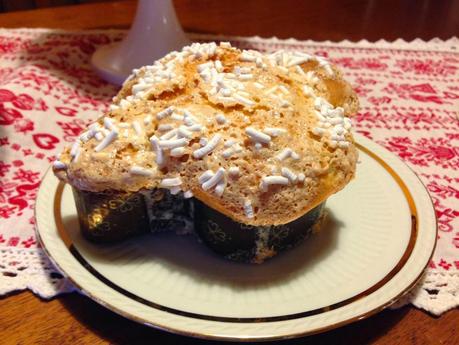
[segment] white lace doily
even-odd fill
[[[2,248],[0,251],[0,295],[6,294],[13,291],[29,289],[41,297],[47,299],[51,298],[61,293],[73,292],[77,290],[53,265],[41,249],[28,249]]]
[[[338,64],[356,89],[362,101],[362,109],[356,120],[357,130],[402,157],[417,173],[432,194],[439,220],[439,239],[437,249],[424,277],[396,306],[409,303],[437,315],[459,305],[459,206],[459,143],[457,117],[459,93],[459,41],[456,37],[446,41],[435,39],[428,42],[417,40],[412,42],[398,41],[323,42],[239,37],[191,35],[194,40],[229,40],[240,47],[264,50],[297,49],[328,56],[332,62]],[[125,31],[103,30],[79,32],[43,29],[0,29],[0,101],[4,115],[0,144],[4,154],[0,159],[0,296],[16,290],[29,289],[45,299],[76,290],[53,266],[38,245],[33,230],[33,212],[34,196],[40,178],[64,143],[54,144],[59,138],[71,143],[88,120],[95,119],[106,107],[116,89],[93,77],[88,61],[95,48],[120,39]],[[36,120],[45,116],[47,120],[45,124]]]

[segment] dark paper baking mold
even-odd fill
[[[195,199],[185,199],[179,195],[172,195],[168,190],[160,189],[130,193],[113,191],[95,192],[84,191],[73,188],[73,192],[81,230],[84,237],[93,242],[104,243],[119,241],[135,235],[168,231],[174,231],[178,233],[188,233],[194,231],[204,244],[217,253],[228,259],[241,262],[260,263],[278,253],[289,249],[299,244],[311,234],[322,218],[324,203],[319,205],[298,219],[285,225],[256,227],[236,222]]]
[[[93,242],[109,242],[118,241],[141,233],[154,233],[162,231],[173,231],[184,233],[193,231],[193,205],[187,200],[180,196],[170,194],[169,190],[161,189],[131,193],[114,191],[94,192],[83,191],[73,188],[73,192],[81,230],[84,237]]]
[[[220,213],[195,199],[195,231],[205,244],[215,252],[229,259],[242,262],[260,263],[278,253],[289,249],[299,244],[311,235],[315,228],[319,226],[323,217],[323,213],[325,202],[319,205],[298,219],[287,224],[276,226],[264,226],[258,227],[239,223]]]

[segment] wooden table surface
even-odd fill
[[[446,38],[459,35],[459,1],[437,0],[408,1],[388,0],[377,1],[347,0],[302,1],[288,0],[248,0],[226,1],[198,0],[176,0],[175,4],[180,21],[187,31],[236,35],[253,35],[322,40],[362,39],[375,40],[382,38],[389,40],[400,38],[411,40],[417,37],[428,39],[435,37]],[[0,298],[0,344],[141,344],[173,344],[180,343],[201,344],[210,342],[173,335],[145,327],[123,318],[107,310],[85,297],[75,294],[61,296],[50,301],[43,301],[28,291]],[[295,344],[452,344],[459,344],[459,309],[453,310],[436,319],[412,307],[405,307],[397,310],[386,310],[370,318],[327,333],[285,342]],[[118,2],[84,5],[4,14],[0,14],[0,27],[47,27],[71,29],[126,28],[131,23],[135,8],[135,1]]]

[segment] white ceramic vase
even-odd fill
[[[136,15],[130,30],[125,38],[119,43],[104,46],[98,49],[92,56],[91,63],[98,74],[104,79],[120,86],[131,73],[132,69],[145,65],[151,64],[157,59],[174,50],[179,50],[184,46],[190,44],[177,19],[173,4],[171,0],[138,0]]]

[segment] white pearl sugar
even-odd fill
[[[313,134],[321,137],[328,134],[330,140],[329,145],[333,148],[337,147],[345,149],[349,147],[349,143],[346,139],[345,135],[351,130],[351,123],[350,119],[344,116],[344,109],[340,107],[334,108],[328,101],[318,96],[314,101],[314,105],[317,112],[316,113],[318,120],[318,125],[312,129]]]

